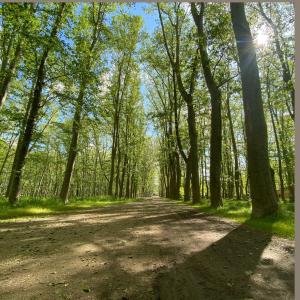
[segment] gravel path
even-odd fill
[[[174,202],[158,198],[150,198],[142,201],[79,212],[35,219],[27,222],[0,223],[0,299],[7,300],[29,299],[48,300],[65,299],[144,300],[186,300],[285,299],[294,299],[294,242],[273,236],[221,218],[207,215],[189,207],[174,204]]]

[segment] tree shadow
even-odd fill
[[[198,300],[202,299],[221,300],[256,299],[294,299],[294,274],[293,270],[283,270],[274,265],[272,258],[262,258],[265,249],[271,241],[272,234],[254,230],[243,224],[229,233],[225,236],[205,249],[192,255],[182,263],[174,266],[170,269],[159,274],[155,279],[153,285],[156,300]]]

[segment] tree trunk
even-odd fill
[[[122,172],[121,180],[120,185],[119,197],[122,197],[123,195],[124,182],[126,173],[127,165],[127,153],[125,153],[124,158]]]
[[[207,51],[206,39],[203,27],[204,3],[201,3],[201,9],[200,14],[198,14],[195,3],[191,3],[191,11],[198,31],[199,41],[199,45],[202,67],[207,87],[209,91],[211,102],[211,124],[210,147],[210,184],[211,202],[211,206],[215,208],[222,206],[221,189],[221,185],[220,181],[221,173],[222,149],[222,134],[221,111],[221,92],[214,79],[210,67],[210,62]]]
[[[230,99],[228,87],[227,89],[227,95],[226,99],[227,103],[227,115],[229,122],[229,124],[231,139],[233,149],[234,159],[234,181],[236,196],[239,201],[241,199],[240,186],[240,174],[238,157],[238,153],[237,149],[235,136],[234,134],[232,118],[231,113],[229,97]]]
[[[271,104],[270,97],[271,97],[270,92],[270,88],[269,75],[267,72],[267,83],[266,81],[267,87],[267,96],[268,106],[269,112],[271,116],[271,120],[274,134],[276,147],[278,160],[278,172],[280,184],[280,194],[281,198],[283,201],[285,200],[284,189],[283,173],[282,168],[282,162],[281,151],[278,137],[277,130],[274,118],[274,112]]]
[[[82,83],[81,85],[79,94],[77,99],[77,103],[73,119],[72,130],[72,134],[71,141],[68,153],[67,165],[65,170],[63,182],[60,193],[60,199],[65,203],[69,202],[68,201],[68,197],[72,175],[74,167],[74,165],[77,153],[77,146],[81,120],[81,115],[85,90],[85,83]]]
[[[52,40],[56,35],[62,18],[62,14],[66,4],[62,3],[60,6],[58,13],[53,26],[51,32],[48,43],[42,54],[41,58],[37,72],[36,81],[33,93],[31,104],[28,119],[27,118],[25,127],[24,134],[19,137],[20,142],[19,151],[16,151],[13,168],[11,174],[11,178],[9,186],[9,190],[8,195],[9,201],[13,206],[17,201],[19,196],[21,179],[22,173],[29,147],[32,137],[34,128],[38,114],[40,106],[42,90],[44,85],[45,69],[45,65],[49,52],[52,47]]]
[[[127,174],[125,175],[127,175],[126,182],[126,188],[125,197],[128,198],[130,197],[130,183],[131,171],[131,167],[130,163],[126,166],[128,166],[127,170]]]
[[[120,171],[121,157],[120,149],[118,146],[117,166],[116,175],[115,190],[115,197],[118,197],[119,189],[120,180],[119,179],[120,175]]]
[[[180,199],[180,195],[181,179],[181,173],[180,158],[179,154],[176,152],[175,151],[176,173],[176,184],[175,195],[175,199]]]
[[[192,179],[191,177],[192,187],[192,203],[196,203],[200,201],[200,184],[199,177],[198,156],[197,135],[196,127],[195,114],[194,108],[192,102],[192,101],[191,97],[187,103],[188,111],[188,126],[190,145],[191,145],[190,152],[190,163],[189,167],[191,172]]]
[[[268,151],[268,147],[267,128],[264,115],[259,76],[255,50],[249,26],[246,17],[243,3],[231,3],[231,17],[237,45],[242,84],[244,110],[247,141],[247,149],[249,176],[252,202],[252,217],[260,217],[274,213],[278,210],[278,205],[276,195],[274,191],[270,170]]]
[[[190,160],[190,156],[189,156],[186,163],[185,181],[184,186],[184,201],[188,201],[190,200],[191,192],[191,184],[190,186],[191,180],[191,175]]]
[[[119,125],[119,121],[118,108],[116,108],[114,119],[113,138],[111,154],[111,162],[110,175],[108,191],[108,195],[113,195],[113,186],[114,178],[115,166],[115,162],[117,150],[118,137]]]

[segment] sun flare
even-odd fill
[[[264,28],[262,28],[258,30],[255,38],[255,43],[257,47],[264,48],[269,44],[270,40],[270,34],[268,34],[268,31]]]

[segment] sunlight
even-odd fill
[[[259,33],[257,37],[256,38],[256,44],[259,46],[265,47],[268,44],[269,40],[269,36],[263,33]]]
[[[267,47],[270,41],[270,35],[264,26],[257,31],[257,34],[254,40],[257,47],[263,48]]]
[[[63,83],[61,82],[59,82],[55,84],[54,89],[60,93],[62,93],[64,91],[65,87]]]

